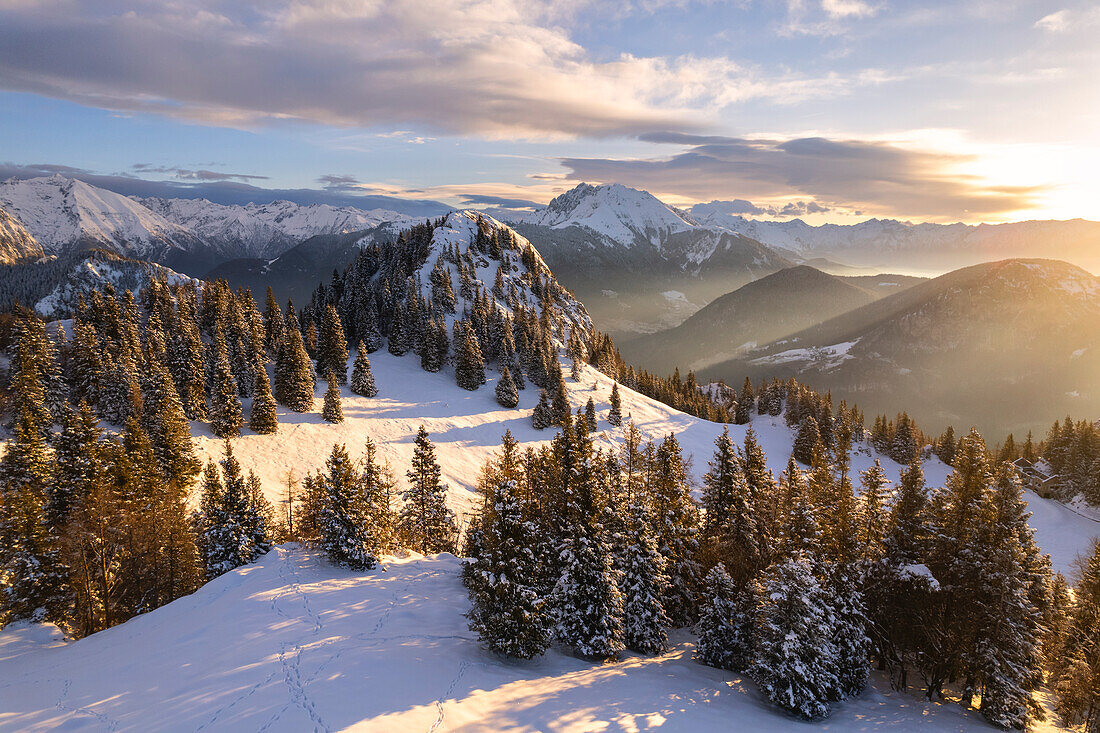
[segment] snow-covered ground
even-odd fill
[[[626,654],[620,663],[592,664],[552,651],[533,662],[508,662],[482,651],[462,615],[468,604],[459,576],[460,562],[452,556],[387,558],[383,566],[363,575],[335,568],[315,554],[290,545],[278,547],[256,564],[218,578],[193,595],[78,642],[62,644],[43,627],[19,627],[0,633],[0,730],[177,731],[478,731],[523,730],[559,731],[864,730],[941,732],[992,730],[977,716],[950,704],[928,704],[911,695],[893,692],[879,679],[860,697],[838,705],[827,722],[810,727],[768,708],[751,683],[734,674],[696,664],[690,659],[694,641],[686,632],[675,637],[672,651],[654,658]]]
[[[234,451],[244,468],[254,470],[262,481],[266,495],[274,503],[283,498],[287,471],[292,470],[298,478],[322,466],[334,442],[345,443],[352,456],[359,455],[368,436],[378,444],[380,456],[390,462],[401,485],[412,455],[414,437],[421,423],[430,432],[446,482],[451,486],[451,505],[459,517],[477,507],[476,484],[485,461],[497,450],[506,429],[523,445],[536,446],[553,438],[554,430],[534,430],[530,416],[539,394],[531,384],[520,393],[520,405],[515,409],[501,408],[494,399],[496,372],[488,370],[489,383],[473,393],[457,387],[450,369],[434,374],[420,370],[418,356],[395,357],[381,349],[370,357],[380,395],[371,400],[342,389],[343,424],[328,424],[321,419],[320,410],[325,385],[318,384],[315,412],[301,414],[279,407],[279,432],[265,437],[246,431],[234,444]],[[723,426],[689,416],[626,388],[621,388],[622,411],[647,438],[660,439],[673,431],[692,463],[692,475],[698,487]],[[1078,553],[1088,552],[1092,538],[1100,536],[1100,523],[1057,502],[1027,492],[1038,544],[1052,556],[1054,568],[1068,574]],[[593,397],[598,417],[597,447],[618,450],[624,430],[606,423],[612,380],[586,365],[578,382],[565,378],[574,409]],[[775,473],[784,470],[792,450],[793,436],[781,418],[754,416],[752,425]],[[193,422],[192,429],[201,458],[221,458],[223,441],[212,435],[207,424]],[[934,457],[923,465],[929,487],[942,486],[950,469]],[[852,455],[853,472],[868,469],[877,455],[864,443]],[[887,457],[879,456],[888,476],[895,481],[903,468]],[[732,440],[742,444],[748,426],[729,425]]]

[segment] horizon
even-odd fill
[[[38,174],[10,175],[0,179],[0,184],[57,177],[68,180],[75,180],[139,201],[148,198],[199,200],[222,206],[263,206],[285,202],[302,206],[325,205],[340,208],[355,208],[363,211],[387,210],[387,204],[401,204],[425,207],[440,206],[448,211],[476,211],[510,223],[521,220],[507,218],[507,214],[521,214],[544,209],[547,204],[517,207],[509,207],[494,203],[486,205],[449,205],[443,201],[382,195],[338,195],[328,200],[317,191],[309,189],[282,190],[251,187],[247,190],[215,191],[212,199],[188,188],[182,188],[170,181],[135,180],[118,183],[104,179],[109,177],[88,173],[52,171]],[[928,224],[939,226],[995,226],[1034,223],[1064,223],[1069,222],[1100,223],[1100,219],[1096,220],[1080,217],[1061,219],[1027,219],[971,223],[960,221],[925,222],[899,218],[870,216],[840,223],[825,221],[813,223],[807,215],[781,218],[743,213],[730,213],[731,217],[748,221],[784,224],[799,222],[814,229],[829,225],[852,226],[874,222],[890,222],[912,227]],[[593,184],[580,180],[573,189],[586,185],[597,187],[619,185],[648,194],[680,214],[692,216],[692,205],[678,207],[643,189],[636,189],[616,181]],[[411,218],[433,218],[439,215],[408,213]],[[729,203],[722,201],[712,200],[698,205]],[[134,188],[145,189],[145,193],[135,193]]]
[[[475,0],[459,8],[394,0],[368,5],[289,0],[272,3],[196,2],[186,13],[173,4],[121,0],[73,6],[62,0],[29,0],[0,6],[0,132],[10,145],[0,156],[0,179],[61,172],[112,190],[126,186],[224,202],[271,197],[334,203],[381,197],[440,202],[455,208],[540,206],[582,181],[640,188],[678,208],[717,201],[749,219],[845,224],[871,219],[964,224],[1100,218],[1100,184],[1088,174],[1100,165],[1100,92],[1092,81],[1100,56],[1091,41],[1100,25],[1100,11],[1084,0],[898,4],[889,0],[795,0],[720,4],[660,0],[617,7],[552,0]]]

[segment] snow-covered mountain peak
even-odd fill
[[[227,205],[216,204],[204,199],[182,199],[149,198],[140,200],[141,204],[172,222],[184,227],[222,251],[238,256],[267,258],[277,256],[298,242],[316,235],[341,234],[375,227],[384,222],[410,223],[414,220],[403,214],[383,209],[363,210],[351,207],[339,207],[326,204],[303,205],[283,200],[263,204]]]
[[[196,243],[195,238],[184,228],[151,211],[128,197],[58,174],[52,176],[21,180],[11,179],[0,183],[0,202],[33,236],[47,254],[60,254],[74,246],[104,246],[125,255],[139,257],[151,257],[168,249],[192,249]]]
[[[528,223],[559,229],[576,226],[592,230],[626,246],[642,241],[658,246],[668,234],[694,229],[695,223],[687,215],[662,202],[650,193],[615,183],[596,186],[582,183],[552,200],[545,209],[540,210],[525,219]]]

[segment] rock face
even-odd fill
[[[41,258],[44,254],[43,249],[27,229],[14,217],[5,210],[0,207],[0,264],[13,264],[21,261]]]

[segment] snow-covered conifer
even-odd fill
[[[359,341],[350,384],[351,391],[357,395],[374,398],[378,393],[364,341]]]
[[[343,418],[340,395],[340,391],[337,378],[334,373],[330,370],[326,376],[328,387],[324,399],[322,414],[324,420],[331,423],[338,423],[343,422]]]
[[[495,395],[498,403],[505,408],[513,408],[517,406],[519,401],[518,394],[515,383],[512,380],[510,371],[507,366],[504,366],[499,379],[495,388]]]

